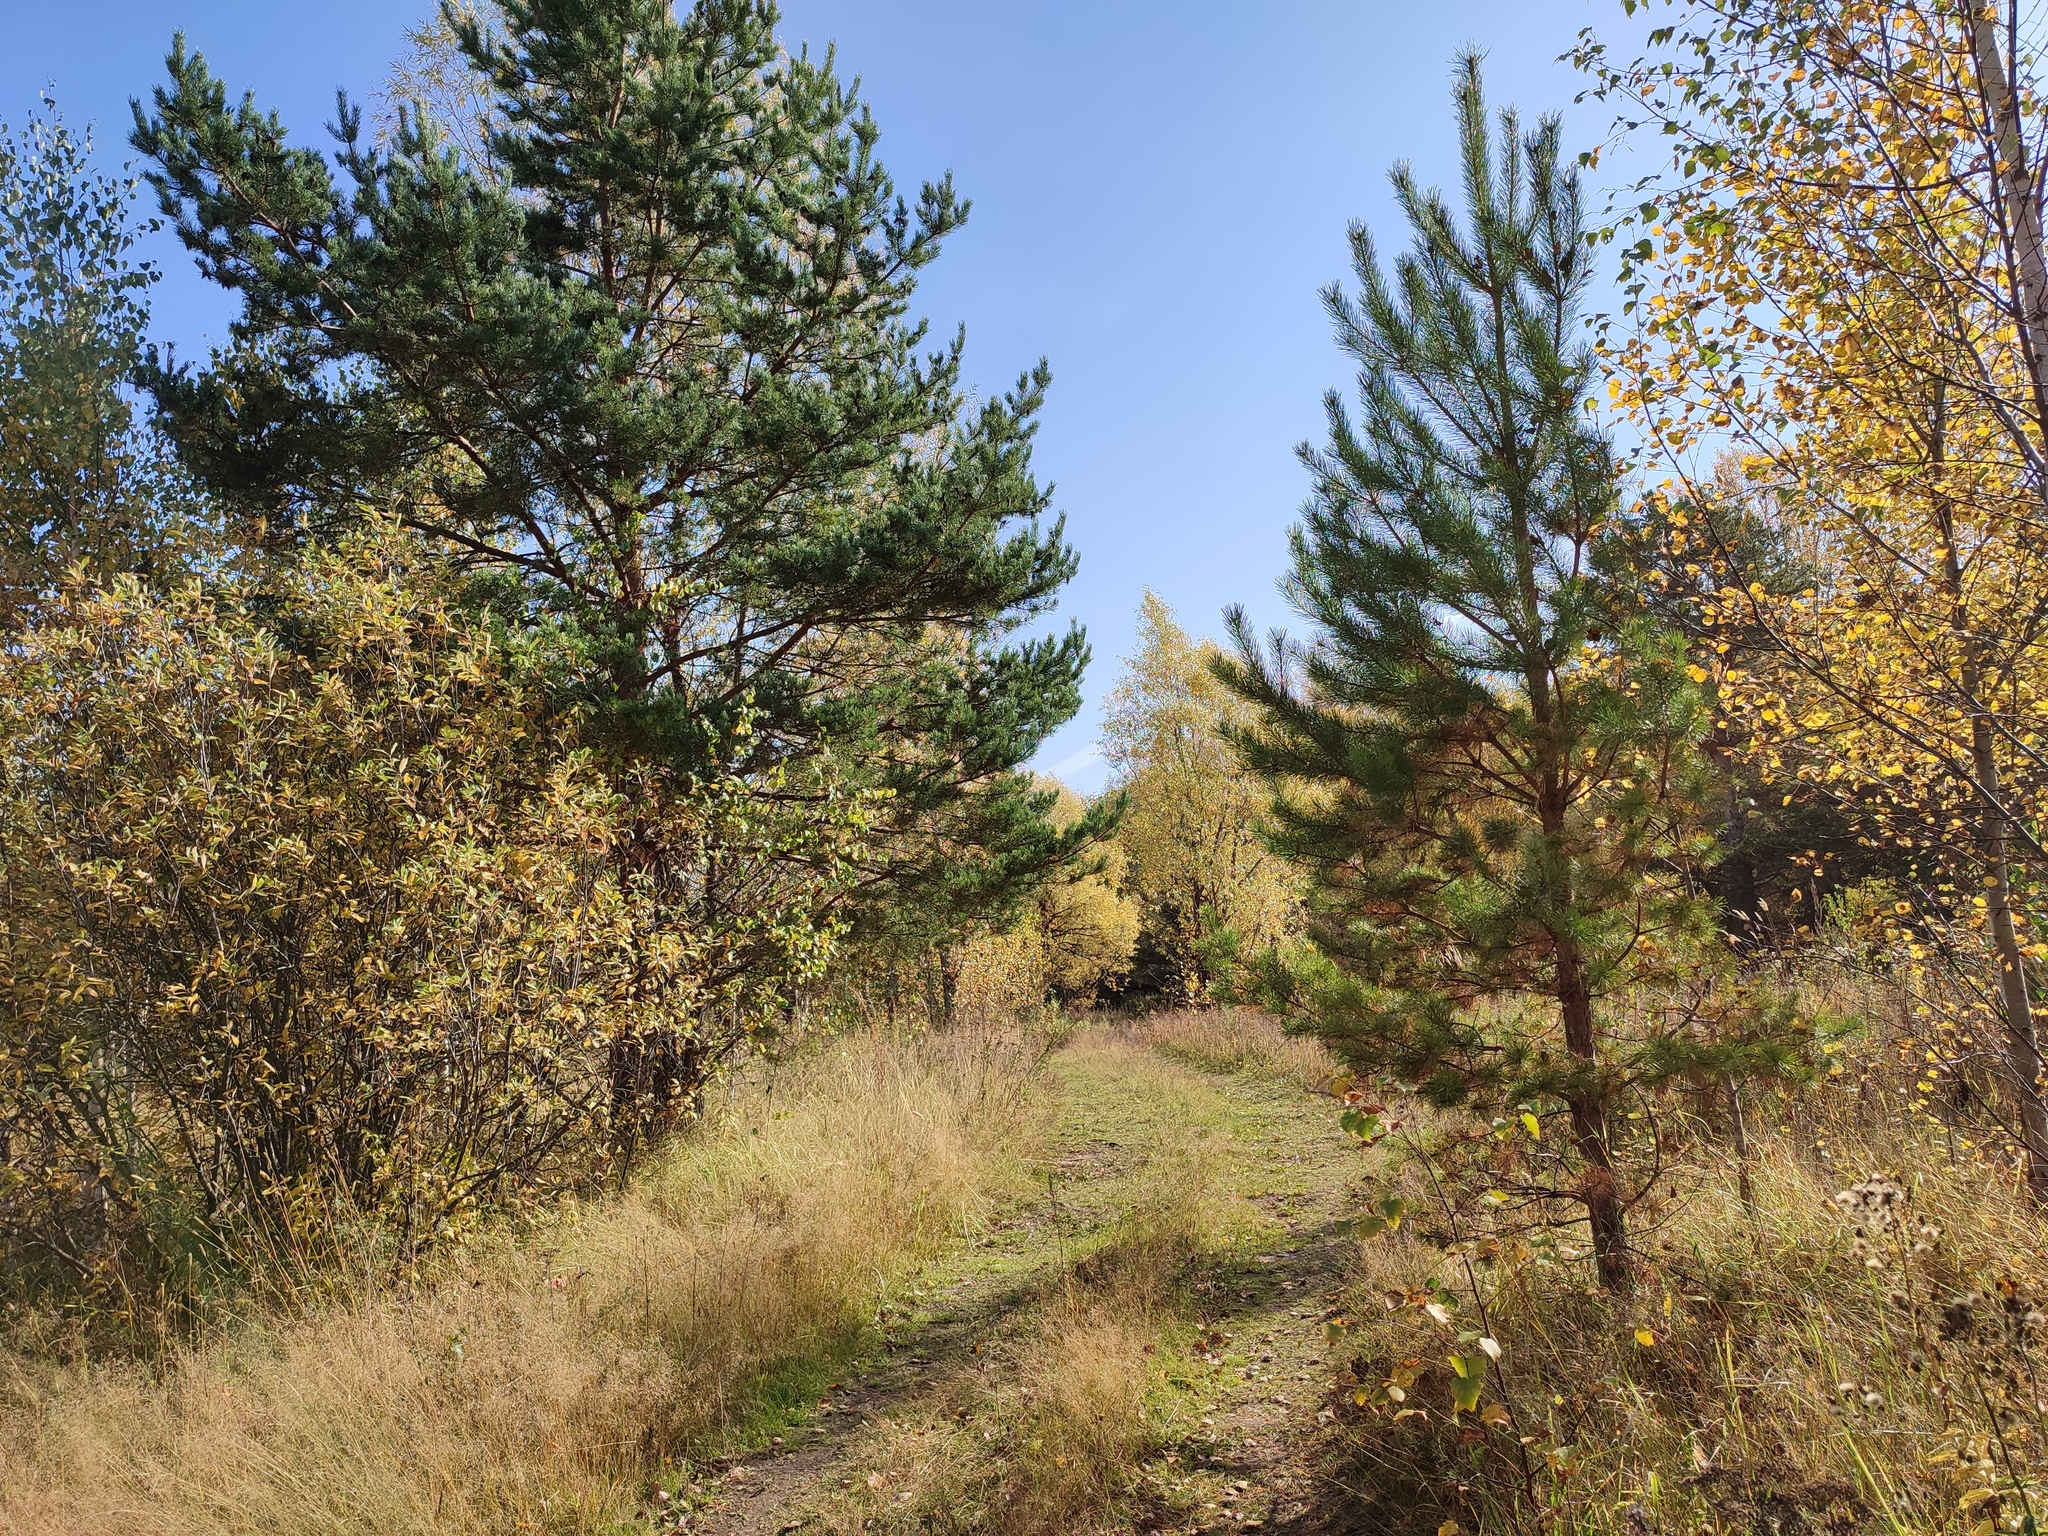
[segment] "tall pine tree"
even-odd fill
[[[1391,179],[1415,243],[1386,273],[1364,228],[1351,231],[1359,293],[1325,293],[1341,346],[1360,364],[1360,419],[1330,393],[1328,446],[1301,450],[1315,489],[1294,537],[1289,597],[1315,629],[1312,641],[1259,647],[1235,610],[1236,657],[1219,670],[1263,712],[1241,746],[1278,790],[1274,845],[1312,872],[1311,923],[1321,961],[1274,979],[1298,1017],[1362,1069],[1392,1075],[1438,1102],[1563,1119],[1576,1171],[1548,1190],[1583,1203],[1603,1284],[1628,1282],[1622,1101],[1637,1088],[1682,1070],[1731,1070],[1757,1042],[1721,1043],[1697,1010],[1652,1011],[1622,1027],[1610,1002],[1629,988],[1678,977],[1708,938],[1711,914],[1685,874],[1698,854],[1700,703],[1675,640],[1614,608],[1623,588],[1598,576],[1594,556],[1618,519],[1618,467],[1586,410],[1593,361],[1577,336],[1588,267],[1577,179],[1561,162],[1556,118],[1524,136],[1511,112],[1491,135],[1476,57],[1463,59],[1456,88],[1466,219],[1398,166]],[[1533,1147],[1528,1188],[1543,1185]]]
[[[185,463],[221,505],[269,538],[326,538],[366,506],[390,507],[487,586],[512,621],[569,622],[589,643],[594,708],[606,742],[632,762],[688,775],[715,758],[773,786],[777,772],[830,754],[832,792],[871,795],[877,835],[843,913],[857,929],[911,909],[931,932],[1021,902],[1040,877],[1102,831],[1100,816],[1060,833],[1020,764],[1078,707],[1083,635],[1018,641],[1017,627],[1048,609],[1076,564],[1029,461],[1046,369],[977,408],[961,388],[961,340],[932,351],[907,313],[915,279],[969,212],[946,178],[906,205],[876,158],[877,128],[832,65],[781,50],[768,0],[501,0],[481,13],[444,10],[490,123],[486,156],[415,101],[380,138],[343,99],[332,166],[246,97],[238,105],[180,38],[150,111],[137,104],[134,143],[199,267],[243,302],[229,345],[199,369],[160,362],[144,378]]]

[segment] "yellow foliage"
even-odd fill
[[[954,1020],[970,1025],[986,1025],[1036,1008],[1045,1001],[1048,987],[1048,969],[1044,944],[1033,923],[1028,920],[1008,932],[981,934],[957,946],[952,958],[954,969]]]
[[[1009,931],[980,934],[956,946],[951,954],[955,1018],[967,1022],[990,1022],[1035,1008],[1051,994],[1086,1005],[1121,982],[1128,970],[1140,928],[1137,904],[1123,893],[1123,856],[1112,844],[1047,882],[1035,903]],[[1072,826],[1088,809],[1080,796],[1052,779],[1040,782],[1058,795],[1050,819],[1062,829]]]
[[[1113,988],[1127,974],[1141,927],[1138,903],[1125,893],[1127,875],[1125,855],[1121,847],[1113,843],[1099,850],[1095,864],[1045,887],[1035,915],[1035,926],[1042,948],[1047,984],[1066,996],[1089,997],[1104,987]],[[1060,798],[1053,811],[1053,822],[1065,829],[1079,819],[1086,808],[1080,797],[1062,785],[1056,785]]]
[[[1116,839],[1126,862],[1125,888],[1139,900],[1156,939],[1182,967],[1182,986],[1193,997],[1204,988],[1198,949],[1202,940],[1228,928],[1249,948],[1280,942],[1294,930],[1300,899],[1299,878],[1266,849],[1257,826],[1271,799],[1265,784],[1243,766],[1225,732],[1252,727],[1256,714],[1208,670],[1217,648],[1187,635],[1162,599],[1148,592],[1141,608],[1138,646],[1109,702],[1103,743],[1116,787],[1129,795],[1130,807]]]
[[[756,865],[782,843],[748,786],[720,780],[678,793],[646,776],[619,781],[564,743],[574,724],[549,706],[545,655],[509,646],[454,605],[448,585],[377,536],[274,574],[270,596],[291,624],[265,625],[255,592],[188,585],[158,596],[132,582],[67,591],[0,653],[0,1181],[0,1241],[78,1280],[148,1251],[170,1267],[228,1265],[227,1254],[296,1254],[351,1213],[391,1217],[405,1253],[477,1208],[533,1185],[583,1178],[620,1122],[648,1039],[677,1039],[709,1060],[751,1016],[718,982],[737,952],[815,966],[833,935],[814,915],[836,861],[823,845],[809,886],[764,882]],[[729,890],[749,894],[742,924],[689,921],[666,886],[714,847]],[[637,856],[659,839],[665,870]]]
[[[1795,780],[1852,811],[1867,846],[1910,851],[1921,867],[1918,926],[1937,943],[1898,952],[1917,1005],[1949,1016],[2007,1055],[2037,1192],[2048,1196],[2048,1124],[2027,970],[2048,954],[2025,926],[2048,874],[2048,765],[2033,745],[2048,726],[2048,635],[2040,622],[2048,572],[2039,469],[2048,445],[2048,333],[2039,308],[2048,280],[2033,151],[2006,75],[2019,44],[2002,11],[1921,0],[1772,1],[1739,11],[1700,4],[1632,64],[1612,65],[1590,40],[1579,59],[1632,117],[1669,123],[1673,158],[1637,216],[1651,238],[1624,247],[1629,277],[1661,291],[1606,336],[1618,397],[1676,490],[1762,527],[1802,574],[1796,583],[1758,580],[1742,553],[1676,519],[1665,535],[1666,570],[1694,581],[1727,736],[1768,782]],[[1696,466],[1718,451],[1718,473]]]

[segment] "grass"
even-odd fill
[[[793,1460],[778,1494],[815,1532],[1013,1536],[1244,1521],[1250,1472],[1312,1525],[1408,1532],[1938,1532],[1990,1536],[2048,1516],[2048,1236],[2004,1163],[1893,1108],[1914,1077],[1878,1071],[1888,1045],[1794,1098],[1750,1106],[1751,1200],[1745,1201],[1723,1127],[1673,1113],[1671,1194],[1635,1212],[1640,1280],[1626,1297],[1591,1292],[1580,1233],[1512,1227],[1471,1198],[1441,1203],[1428,1165],[1390,1140],[1363,1163],[1331,1130],[1327,1057],[1254,1016],[1211,1013],[1085,1033],[1049,1060],[1017,1035],[850,1039],[742,1085],[632,1193],[468,1243],[407,1289],[360,1284],[337,1299],[244,1321],[146,1368],[20,1349],[0,1356],[0,1529],[28,1533],[626,1532],[657,1486],[718,1502],[706,1458],[828,1435],[813,1407],[890,1357],[866,1398],[877,1410],[814,1487]],[[1361,1189],[1407,1200],[1400,1229],[1373,1239],[1337,1236]],[[1454,1354],[1474,1362],[1483,1336],[1502,1348],[1475,1411],[1454,1412]],[[1881,1173],[1902,1192],[1896,1222],[1835,1198]]]
[[[1206,1013],[1172,1013],[1146,1020],[1138,1029],[1135,1038],[1170,1057],[1207,1072],[1259,1076],[1292,1083],[1315,1092],[1329,1084],[1338,1071],[1338,1062],[1325,1047],[1311,1038],[1286,1035],[1267,1017],[1243,1010],[1225,1009]]]
[[[856,1472],[819,1513],[823,1532],[932,1532],[1024,1536],[1118,1528],[1147,1464],[1199,1431],[1203,1397],[1183,1376],[1188,1343],[1202,1332],[1203,1295],[1216,1274],[1237,1268],[1279,1225],[1244,1197],[1271,1179],[1233,1133],[1247,1130],[1246,1109],[1180,1060],[1245,1059],[1258,1022],[1210,1016],[1218,1027],[1206,1040],[1200,1016],[1083,1037],[1058,1058],[1065,1153],[1051,1171],[1047,1210],[1065,1229],[1064,1247],[1037,1287],[968,1361],[958,1362],[913,1411],[892,1418],[855,1451]],[[1269,1059],[1284,1062],[1292,1045],[1267,1023]],[[1180,1047],[1168,1054],[1159,1043],[1163,1031]]]
[[[118,1529],[174,1536],[599,1531],[614,1529],[686,1457],[760,1436],[848,1348],[890,1277],[971,1227],[1018,1178],[1041,1121],[1024,1087],[1035,1053],[1021,1037],[977,1034],[907,1044],[874,1038],[842,1042],[790,1069],[757,1072],[631,1194],[466,1245],[402,1291],[365,1283],[345,1299],[250,1320],[170,1355],[155,1373],[117,1361],[60,1366],[21,1349],[0,1357],[0,1530],[51,1536]]]

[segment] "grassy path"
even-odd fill
[[[663,1529],[755,1536],[801,1531],[1305,1530],[1330,1524],[1332,1490],[1317,1485],[1305,1454],[1332,1377],[1321,1330],[1348,1252],[1337,1225],[1351,1207],[1358,1159],[1337,1131],[1330,1103],[1281,1070],[1217,1071],[1128,1037],[1085,1035],[1052,1060],[1058,1122],[1030,1190],[891,1295],[863,1352],[792,1401],[764,1447],[689,1488],[654,1519]]]

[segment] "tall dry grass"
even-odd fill
[[[1692,1143],[1669,1202],[1641,1213],[1636,1239],[1643,1264],[1633,1294],[1619,1299],[1590,1290],[1581,1245],[1547,1245],[1450,1217],[1417,1164],[1389,1169],[1387,1186],[1410,1201],[1402,1231],[1361,1243],[1348,1307],[1334,1452],[1366,1518],[1392,1533],[1435,1531],[1447,1520],[1467,1529],[1630,1533],[1944,1531],[1990,1536],[2048,1514],[2048,1228],[2027,1202],[2010,1159],[1906,1114],[1912,1073],[1880,1058],[1786,1099],[1752,1106],[1749,1205],[1731,1146],[1708,1137]],[[1512,1420],[1491,1426],[1452,1412],[1452,1353],[1477,1358],[1460,1333],[1495,1337],[1505,1352],[1483,1395],[1508,1407]],[[1411,1378],[1399,1405],[1356,1407],[1350,1397],[1393,1378],[1405,1364]],[[1463,1301],[1448,1325],[1425,1310],[1448,1291]]]
[[[1266,1077],[1294,1083],[1313,1092],[1327,1086],[1339,1071],[1339,1063],[1327,1048],[1313,1038],[1286,1034],[1270,1016],[1253,1011],[1227,1008],[1200,1012],[1179,1012],[1149,1017],[1136,1027],[1135,1038],[1168,1056],[1205,1071]]]
[[[55,1367],[21,1354],[0,1355],[0,1530],[45,1536],[127,1531],[176,1536],[311,1536],[602,1531],[627,1514],[666,1466],[743,1422],[755,1383],[857,1326],[890,1274],[967,1225],[1016,1174],[1038,1114],[1021,1089],[1036,1056],[1032,1041],[986,1033],[905,1043],[865,1039],[822,1050],[795,1067],[757,1072],[634,1191],[456,1251],[431,1276],[400,1292],[365,1284],[347,1300],[249,1322],[172,1355],[158,1374],[122,1363]]]

